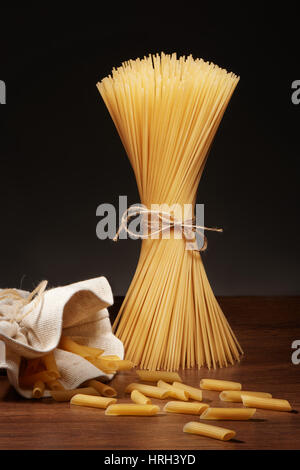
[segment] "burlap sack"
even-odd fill
[[[23,396],[27,398],[32,398],[32,391],[22,389],[19,384],[19,370],[21,357],[30,358],[40,357],[53,351],[61,377],[59,380],[66,389],[72,389],[77,387],[85,381],[94,378],[100,378],[104,380],[110,380],[113,376],[104,373],[80,356],[61,350],[57,348],[62,334],[71,338],[78,343],[99,348],[105,350],[105,355],[118,355],[122,360],[124,356],[124,350],[122,342],[113,335],[107,308],[113,304],[113,295],[109,284],[105,277],[101,277],[61,287],[45,290],[47,282],[43,281],[33,293],[20,290],[6,290],[0,289],[0,343],[5,342],[5,358],[2,344],[2,355],[0,367],[7,369],[7,375],[12,386]],[[50,396],[49,392],[45,391],[44,396]]]

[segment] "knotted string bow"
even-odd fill
[[[186,239],[190,241],[194,238],[196,232],[203,237],[203,244],[201,248],[196,248],[194,243],[194,249],[200,251],[205,251],[207,248],[207,238],[203,232],[205,230],[210,231],[223,232],[223,229],[217,228],[211,228],[194,224],[194,220],[192,218],[183,220],[175,217],[172,213],[159,210],[150,210],[145,207],[133,205],[125,211],[121,219],[121,223],[113,241],[117,241],[123,228],[130,236],[141,239],[145,239],[149,238],[148,229],[146,234],[138,234],[132,231],[128,227],[128,223],[130,219],[139,215],[150,215],[151,223],[147,222],[147,229],[150,228],[150,236],[151,238],[156,235],[170,229],[170,228],[179,229]],[[161,224],[158,229],[158,221],[153,220],[153,214]]]

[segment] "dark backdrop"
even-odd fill
[[[212,7],[204,6],[207,2],[156,3],[131,2],[104,7],[99,6],[39,7],[1,8],[0,51],[0,78],[7,84],[7,105],[0,106],[1,124],[0,135],[1,253],[0,286],[32,289],[41,279],[47,279],[52,286],[104,275],[109,279],[115,295],[123,295],[128,287],[137,263],[140,241],[99,241],[96,236],[96,207],[103,202],[117,204],[119,195],[127,195],[129,204],[139,202],[134,177],[117,133],[96,88],[96,82],[125,60],[163,51],[202,57],[230,70],[241,76],[241,80],[225,115],[216,138],[199,188],[198,201],[205,204],[205,225],[224,227],[224,234],[209,233],[209,248],[204,255],[204,262],[215,293],[221,295],[291,295],[300,293],[299,274],[299,129],[300,107],[291,103],[292,82],[300,78],[298,44],[299,16],[291,5],[277,11],[261,3],[256,7],[234,6],[232,2],[221,9],[214,1]]]

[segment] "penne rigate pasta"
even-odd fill
[[[102,355],[104,352],[104,350],[99,348],[84,345],[80,345],[83,351],[86,351],[86,354],[89,355],[97,357],[102,356]]]
[[[118,401],[114,398],[112,398],[97,396],[87,395],[81,394],[77,394],[72,397],[70,403],[73,405],[81,406],[85,407],[89,407],[105,409],[109,406],[116,403]]]
[[[40,371],[41,371],[42,362],[40,356],[39,358],[23,360],[25,361],[25,365],[23,373],[26,375],[31,375]]]
[[[158,406],[154,405],[126,404],[119,404],[115,405],[111,405],[107,408],[105,413],[106,415],[117,416],[152,416],[157,414],[160,409]]]
[[[187,392],[187,391],[177,388],[161,380],[160,379],[157,383],[157,386],[165,390],[167,390],[168,394],[168,396],[182,401],[187,401],[189,400],[189,396]]]
[[[201,403],[193,402],[191,402],[169,401],[171,402],[166,403],[163,410],[166,412],[173,413],[191,414],[195,414],[199,415],[210,406],[209,405]]]
[[[264,392],[241,391],[243,390],[239,391],[222,391],[219,396],[220,400],[230,402],[234,402],[239,403],[237,402],[242,402],[242,396],[241,398],[242,393],[247,394],[252,396],[256,396],[266,398],[272,398],[272,394]]]
[[[114,361],[115,366],[115,370],[118,371],[128,371],[134,368],[135,367],[134,363],[128,360],[117,360],[119,361]]]
[[[97,357],[102,355],[104,351],[100,349],[92,347],[81,345],[68,337],[64,336],[62,336],[60,340],[59,347],[59,348],[64,350],[81,356],[85,358],[90,356],[93,357],[97,358]]]
[[[146,396],[159,399],[164,399],[168,397],[169,395],[168,396],[169,391],[159,387],[148,385],[137,383],[131,383],[126,387],[125,391],[126,393],[130,393],[134,390],[138,390]]]
[[[286,400],[282,399],[266,398],[248,395],[246,394],[242,394],[242,401],[244,406],[252,406],[257,408],[278,411],[291,411],[292,409],[290,403]]]
[[[57,380],[52,381],[46,382],[47,385],[50,390],[59,391],[63,391],[65,390],[64,386]]]
[[[134,367],[134,363],[130,361],[126,360],[113,360],[102,356],[98,358],[93,358],[87,355],[86,359],[98,368],[103,371],[109,373],[114,373],[118,371],[126,371],[130,370]]]
[[[96,357],[87,356],[84,358],[93,364],[93,365],[99,369],[104,372],[111,373],[109,372],[113,373],[116,372],[116,361],[102,359],[102,357],[94,358]]]
[[[81,345],[72,340],[68,337],[64,336],[62,336],[58,347],[66,351],[79,355],[83,357],[90,356],[91,354],[87,352],[85,348]]]
[[[235,390],[240,390],[242,389],[242,385],[240,383],[236,382],[220,380],[210,379],[202,379],[200,382],[200,388],[202,389],[214,391]]]
[[[247,420],[251,419],[256,411],[256,408],[213,408],[209,407],[201,414],[200,419],[209,420]]]
[[[85,383],[88,387],[92,387],[97,390],[100,394],[101,395],[107,397],[116,397],[117,395],[117,391],[112,387],[106,384],[94,379],[93,379],[86,382]]]
[[[56,378],[60,378],[61,376],[58,370],[54,355],[54,353],[52,352],[42,357],[41,360],[44,365],[48,371],[49,371],[56,375]]]
[[[131,399],[134,403],[139,404],[143,404],[141,405],[148,404],[152,404],[151,399],[148,397],[147,397],[139,391],[137,390],[133,390],[131,393]]]
[[[79,394],[90,395],[100,396],[99,392],[94,388],[90,387],[85,387],[87,388],[81,388],[70,390],[53,390],[50,392],[52,397],[55,401],[63,402],[66,401],[70,401],[72,397]]]
[[[142,370],[136,370],[137,375],[138,375],[140,380],[154,382],[158,382],[156,381],[162,380],[166,382],[182,382],[181,378],[177,372],[160,371]]]
[[[236,432],[232,430],[227,429],[220,427],[197,422],[189,422],[183,427],[183,431],[187,433],[195,434],[216,439],[224,441],[228,441],[236,436]]]
[[[102,355],[102,359],[107,360],[114,360],[119,361],[122,359],[119,356],[115,355]]]
[[[134,363],[128,360],[114,359],[110,358],[113,356],[102,356],[97,358],[89,356],[86,356],[86,359],[102,371],[110,373],[114,373],[117,371],[126,371],[130,370],[134,367]]]
[[[37,398],[38,399],[42,397],[44,393],[45,387],[45,386],[44,382],[40,381],[37,381],[34,385],[32,394],[33,398]]]
[[[202,390],[190,386],[183,383],[177,382],[173,382],[172,386],[173,385],[176,389],[177,388],[184,390],[188,393],[189,398],[191,398],[197,401],[202,401],[203,396],[202,394]]]
[[[40,381],[46,383],[56,380],[56,376],[57,375],[52,372],[48,371],[40,371],[42,372],[38,372],[31,375],[25,375],[20,377],[20,385],[23,387],[34,386],[35,383]]]

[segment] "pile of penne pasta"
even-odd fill
[[[178,373],[172,372],[137,370],[138,378],[145,382],[157,382],[156,386],[140,383],[132,383],[128,385],[125,391],[131,394],[131,399],[140,405],[137,414],[153,415],[159,412],[159,407],[152,405],[148,398],[165,399],[170,397],[177,401],[170,401],[165,404],[163,411],[169,413],[178,413],[198,415],[201,420],[248,420],[252,418],[258,408],[279,411],[292,411],[289,401],[281,399],[273,399],[271,393],[242,390],[242,385],[238,382],[210,379],[201,379],[200,388],[192,387],[183,383]],[[187,433],[196,434],[225,441],[234,438],[237,433],[232,430],[199,422],[193,421],[184,425],[183,431]],[[242,403],[244,407],[235,408],[223,407],[211,407],[207,404],[202,402],[203,396],[202,390],[217,391],[221,401],[226,402]],[[106,410],[106,414],[134,414],[134,405],[112,405]],[[144,414],[140,406],[144,407]]]
[[[199,389],[183,383],[181,378],[177,372],[136,370],[139,382],[130,383],[125,389],[125,393],[130,395],[131,401],[126,403],[117,403],[117,391],[112,387],[97,380],[89,380],[76,390],[64,390],[59,380],[59,373],[52,353],[39,359],[29,360],[23,369],[20,378],[20,383],[24,386],[32,386],[34,398],[42,397],[46,385],[51,391],[51,395],[55,401],[70,401],[71,405],[104,409],[107,416],[155,416],[165,413],[179,413],[199,416],[199,421],[192,421],[185,424],[183,428],[184,432],[213,438],[225,441],[233,439],[237,433],[233,430],[200,422],[200,420],[250,420],[254,415],[257,408],[268,410],[283,411],[292,411],[291,406],[287,400],[273,398],[270,393],[264,392],[242,390],[242,385],[236,382],[203,378],[200,382]],[[86,359],[103,371],[110,373],[122,370],[131,370],[135,365],[129,361],[122,360],[116,356],[105,356],[104,351],[77,344],[69,338],[63,337],[59,345],[61,349],[78,354]],[[244,407],[211,407],[203,401],[203,390],[219,392],[219,399],[223,402],[241,403]],[[152,399],[165,400],[171,398],[162,409],[151,401]]]
[[[72,395],[72,391],[65,389],[60,380],[61,376],[56,363],[54,354],[52,351],[50,354],[34,359],[26,359],[22,358],[20,369],[19,382],[20,386],[25,389],[32,388],[32,394],[33,398],[42,398],[46,389],[51,391],[51,395],[56,399],[64,399],[64,396]],[[126,360],[121,360],[119,356],[106,355],[104,350],[79,344],[68,337],[62,336],[58,348],[78,355],[82,357],[106,374],[113,374],[119,371],[130,370],[134,367],[133,362]],[[103,383],[96,381],[89,381],[84,393],[89,394],[87,388],[91,388],[90,392],[94,395],[96,383],[97,389],[101,394],[103,391]],[[88,384],[94,382],[94,388]]]

